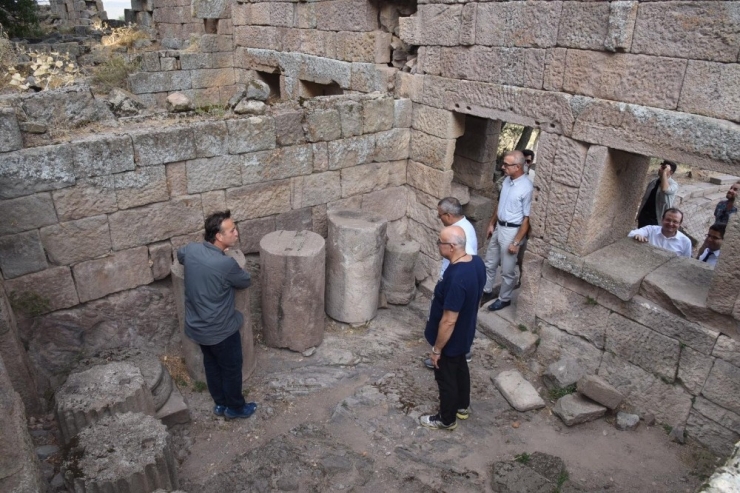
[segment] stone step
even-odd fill
[[[584,375],[585,371],[573,358],[563,358],[562,359],[549,365],[542,378],[546,387],[551,390],[558,389],[562,389],[574,384],[580,380]]]
[[[732,175],[723,174],[721,175],[717,175],[710,177],[710,183],[714,184],[725,185],[729,185],[740,181],[740,177]]]
[[[105,417],[80,432],[77,450],[81,450],[81,456],[70,458],[63,466],[65,480],[68,491],[121,493],[128,492],[150,492],[162,487],[169,491],[179,488],[176,463],[172,452],[169,435],[165,426],[152,416],[136,413],[124,413]]]
[[[482,308],[478,314],[478,320],[477,327],[479,331],[491,339],[505,347],[512,353],[517,356],[527,356],[535,353],[538,336],[527,330],[522,330],[494,312],[490,312],[486,308]]]
[[[545,403],[536,390],[518,371],[513,370],[511,371],[505,371],[492,378],[493,382],[504,397],[517,411],[523,412],[544,407]]]
[[[576,393],[565,396],[559,399],[553,409],[553,413],[560,417],[563,422],[568,426],[579,424],[594,420],[599,418],[605,414],[607,408],[596,403],[579,394]]]

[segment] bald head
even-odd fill
[[[449,226],[442,229],[438,243],[440,252],[442,256],[448,259],[458,257],[465,254],[466,237],[463,229],[458,226]]]

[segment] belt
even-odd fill
[[[521,224],[517,224],[505,222],[500,220],[498,220],[498,225],[502,226],[503,227],[515,227],[517,228],[521,226]]]

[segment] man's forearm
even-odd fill
[[[515,236],[514,241],[520,244],[526,236],[529,230],[529,217],[525,216]]]
[[[664,174],[660,176],[661,186],[661,191],[665,193],[666,192],[670,189],[670,184],[668,180],[668,177]]]
[[[436,340],[434,346],[438,352],[441,352],[443,347],[446,345],[452,335],[458,314],[454,312],[445,311],[440,321]]]

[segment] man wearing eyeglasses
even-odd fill
[[[484,297],[492,295],[497,268],[501,266],[502,283],[498,299],[487,308],[492,312],[509,306],[515,285],[517,258],[520,246],[529,231],[529,218],[533,189],[533,185],[524,172],[525,156],[521,151],[511,151],[504,155],[502,169],[505,177],[498,204],[487,229],[487,235],[490,239],[485,259],[486,273],[486,283],[484,289]]]

